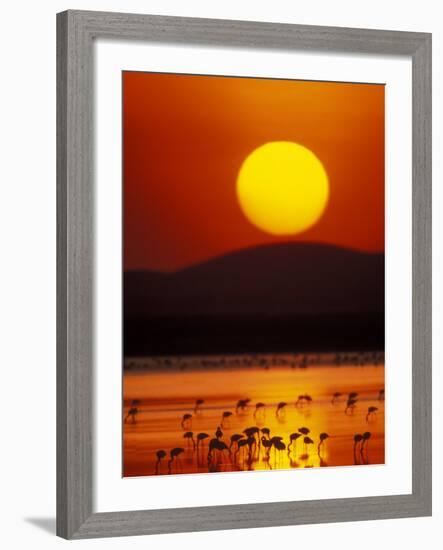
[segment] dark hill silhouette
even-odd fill
[[[125,272],[125,314],[129,317],[221,315],[239,314],[244,315],[294,315],[307,314],[381,312],[384,306],[384,254],[369,254],[326,245],[290,243],[258,247],[231,253],[171,274],[147,271]]]
[[[280,351],[314,345],[319,348],[343,346],[350,339],[348,347],[383,347],[384,320],[384,255],[366,253],[320,244],[284,243],[237,251],[170,274],[146,271],[125,272],[124,280],[125,353],[192,353],[200,351],[219,353],[253,351],[258,341],[262,351]],[[342,334],[337,340],[326,332],[330,331],[367,332],[361,335]]]

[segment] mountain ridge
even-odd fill
[[[154,275],[165,276],[172,276],[179,273],[192,270],[204,265],[213,264],[226,259],[237,257],[241,255],[254,253],[266,250],[282,250],[286,254],[288,248],[307,249],[311,250],[315,249],[332,250],[369,257],[374,256],[384,256],[384,252],[365,251],[360,249],[330,244],[323,242],[314,243],[307,241],[287,241],[273,244],[262,244],[246,248],[230,251],[216,256],[212,256],[205,260],[198,261],[187,266],[171,271],[164,271],[157,269],[148,269],[138,268],[125,270],[125,273],[138,273],[147,272]]]
[[[276,245],[264,245],[225,254],[170,273],[142,270],[127,271],[124,275],[124,301],[126,317],[233,315],[304,315],[376,312],[384,311],[384,254],[358,251],[351,249],[316,243],[280,243]]]

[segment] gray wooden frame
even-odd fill
[[[57,535],[68,539],[317,523],[422,516],[431,515],[431,78],[431,34],[420,33],[266,23],[79,11],[67,11],[57,15],[57,360]],[[325,500],[101,513],[93,513],[92,432],[93,367],[92,308],[93,245],[93,41],[97,38],[110,38],[274,49],[330,51],[408,56],[412,58],[413,174],[413,266],[413,321],[412,334],[413,394],[412,495],[403,495]]]

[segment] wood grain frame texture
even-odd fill
[[[252,22],[82,11],[67,11],[57,15],[57,524],[57,535],[70,539],[244,528],[424,516],[431,515],[431,171],[431,34],[421,33]],[[95,38],[130,39],[169,43],[188,43],[273,49],[331,51],[406,56],[412,57],[413,175],[412,205],[413,209],[413,289],[412,364],[413,390],[412,494],[404,495],[186,508],[100,513],[93,513],[93,316],[93,184],[93,42]]]

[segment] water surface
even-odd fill
[[[132,406],[138,408],[135,417],[129,416],[123,426],[123,476],[138,476],[207,472],[380,464],[384,463],[385,446],[384,435],[384,401],[379,399],[379,393],[384,387],[384,364],[363,361],[363,365],[358,364],[334,365],[327,357],[302,369],[286,361],[258,362],[260,366],[235,366],[236,362],[223,362],[221,366],[210,365],[188,366],[164,365],[160,368],[134,368],[124,370],[124,418]],[[254,446],[237,449],[237,444],[232,444],[231,451],[213,451],[208,462],[208,444],[219,426],[223,434],[218,439],[230,447],[232,435],[254,426],[270,429],[270,437],[280,436],[286,448],[280,451],[273,447],[268,451],[258,440],[265,436],[261,431]],[[288,449],[291,434],[304,427],[309,429],[309,436],[314,443],[303,444],[304,434]],[[355,407],[345,413],[346,403],[351,391],[358,394]],[[355,444],[354,435],[370,432],[370,438],[361,449],[361,443]],[[249,398],[249,406],[236,412],[237,401]],[[185,450],[170,462],[170,449],[181,448]],[[194,448],[198,433],[207,433],[209,437]],[[326,433],[330,436],[318,448],[320,433]],[[157,464],[158,450],[164,450],[167,456]],[[297,403],[299,395],[309,395],[313,401],[302,400]],[[201,399],[205,402],[195,411],[195,399]],[[277,405],[282,402],[287,402],[277,415]],[[190,438],[184,438],[185,432],[192,432],[194,442]],[[368,416],[368,407],[377,407],[376,411]],[[222,422],[223,412],[233,413]],[[185,414],[193,415],[181,425]],[[333,395],[337,391],[342,395],[333,401]],[[265,405],[256,411],[257,402]]]

